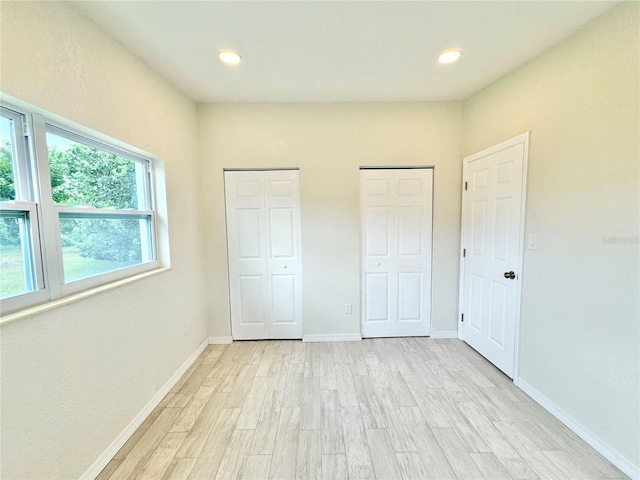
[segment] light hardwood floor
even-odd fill
[[[511,381],[468,346],[457,340],[435,340],[428,338],[388,338],[358,342],[304,343],[297,341],[255,341],[209,346],[97,478],[101,479],[308,479],[314,478],[337,479],[464,479],[584,479],[627,478],[618,470],[521,391]]]

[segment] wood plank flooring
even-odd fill
[[[462,341],[423,338],[368,339],[361,342],[305,343],[298,341],[263,341],[235,342],[229,345],[210,345],[100,474],[98,479],[401,479],[618,479],[627,477],[529,398],[506,377]]]

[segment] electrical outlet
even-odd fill
[[[344,313],[347,314],[351,314],[352,312],[352,305],[351,303],[347,303],[345,304]]]

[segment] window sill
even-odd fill
[[[171,267],[161,267],[138,274],[79,292],[41,304],[25,308],[5,315],[0,318],[0,326],[1,326],[41,314],[58,308],[63,306],[70,305],[102,293],[108,291],[169,271]]]

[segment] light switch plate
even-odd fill
[[[528,234],[527,241],[527,248],[530,250],[537,250],[537,234]]]

